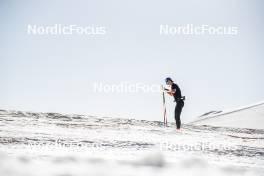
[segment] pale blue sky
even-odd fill
[[[106,94],[93,92],[93,82],[98,81],[111,84],[127,81],[132,83],[141,82],[148,84],[162,84],[165,77],[170,76],[178,83],[187,99],[182,116],[182,121],[186,122],[205,112],[212,110],[218,110],[250,104],[264,99],[264,86],[263,77],[264,73],[263,28],[263,2],[259,0],[222,0],[152,1],[135,0],[127,1],[118,0],[114,1],[107,0],[103,1],[44,1],[40,2],[32,1],[7,1],[0,2],[0,19],[1,23],[0,34],[0,108],[39,111],[50,111],[120,117],[153,120],[162,120],[162,96],[158,93],[150,93]],[[37,36],[27,35],[27,24],[47,25],[58,24],[86,26],[95,24],[107,27],[107,35],[98,37],[78,36]],[[201,25],[205,24],[219,26],[237,26],[239,31],[237,36],[159,36],[159,24],[182,25],[190,24]],[[169,120],[173,121],[173,103],[171,98],[167,97],[169,113]]]

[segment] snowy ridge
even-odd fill
[[[183,125],[183,129],[179,132],[176,132],[174,123],[169,123],[168,127],[164,127],[162,122],[130,119],[126,119],[106,117],[99,117],[84,115],[53,113],[42,113],[0,110],[0,175],[10,176],[31,175],[37,176],[58,175],[69,175],[73,176],[90,175],[105,175],[109,176],[134,175],[150,176],[157,175],[174,175],[175,173],[183,175],[199,175],[203,176],[216,175],[250,175],[255,176],[264,175],[264,130],[187,125]]]
[[[264,101],[261,102],[242,107],[229,110],[225,111],[217,111],[220,113],[206,113],[209,115],[203,115],[199,117],[195,120],[188,124],[199,125],[208,125],[217,126],[230,127],[243,128],[260,129],[264,129]]]

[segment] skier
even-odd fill
[[[180,117],[184,103],[185,97],[182,97],[181,92],[181,91],[178,85],[174,83],[174,81],[169,77],[165,79],[166,84],[170,86],[171,87],[170,91],[169,89],[164,89],[169,95],[173,96],[176,103],[175,110],[175,118],[177,130],[179,130],[181,126],[181,122]]]

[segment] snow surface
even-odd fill
[[[208,125],[212,126],[231,127],[241,128],[260,129],[264,129],[264,101],[256,104],[254,104],[247,106],[226,111],[219,111],[219,113],[213,111],[209,113],[200,117],[194,121],[189,124],[198,125]]]
[[[137,175],[151,176],[160,175],[201,175],[205,176],[214,175],[250,175],[255,176],[264,175],[264,130],[254,129],[247,129],[201,126],[183,125],[182,131],[176,131],[174,124],[169,123],[168,127],[164,127],[162,122],[128,119],[123,119],[104,117],[96,117],[84,115],[70,115],[54,113],[41,113],[0,110],[0,175],[3,176],[28,176],[49,175],[60,176],[103,175],[112,176],[126,175],[130,176]]]

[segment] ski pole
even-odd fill
[[[161,87],[162,89],[163,103],[163,114],[164,126],[168,125],[167,124],[167,113],[166,106],[166,102],[164,90],[163,84]]]

